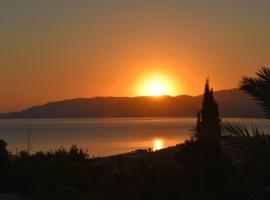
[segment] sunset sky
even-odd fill
[[[197,95],[202,93],[204,81],[209,74],[211,80],[211,84],[215,90],[235,88],[243,75],[252,75],[259,66],[270,65],[270,0],[226,0],[222,1],[210,0],[94,0],[85,1],[53,0],[40,1],[34,0],[2,0],[0,6],[0,112],[16,111],[34,105],[56,100],[80,97],[107,96],[133,96],[144,95],[145,85],[155,77],[162,77],[170,86],[170,95],[178,95],[182,94]]]

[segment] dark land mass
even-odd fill
[[[201,199],[201,187],[200,176],[197,171],[197,164],[196,143],[193,141],[187,141],[183,144],[153,152],[149,150],[137,150],[133,152],[107,157],[91,158],[82,150],[73,145],[69,151],[61,148],[54,151],[46,152],[38,152],[30,155],[26,152],[21,152],[16,155],[9,155],[7,151],[0,148],[0,151],[6,153],[1,157],[2,167],[0,183],[0,193],[16,194],[25,199],[51,200],[57,199],[80,200],[88,199],[105,200],[142,200],[157,199],[162,200],[173,199],[194,200]],[[255,194],[264,194],[266,199],[270,198],[266,193],[264,180],[268,178],[264,173],[260,173],[260,169],[253,166],[262,166],[255,160],[246,160],[241,158],[231,159],[232,149],[228,151],[224,151],[224,158],[222,161],[222,171],[220,176],[225,178],[223,187],[224,193],[220,193],[220,200],[224,199],[241,200],[248,199]],[[255,197],[254,199],[264,199]]]
[[[19,112],[5,113],[0,114],[0,118],[12,119],[21,118],[83,118],[106,117],[194,117],[201,106],[202,99],[203,95],[197,96],[180,95],[175,97],[168,96],[154,97],[105,97],[83,98],[73,99],[48,103],[40,106],[34,106],[28,109]],[[215,97],[218,103],[219,103],[220,113],[222,117],[264,117],[264,114],[260,107],[253,101],[251,97],[237,89],[233,89],[229,90],[224,90],[215,92]]]

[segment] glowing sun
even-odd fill
[[[164,140],[160,139],[155,139],[153,142],[153,151],[156,151],[164,148]]]
[[[168,88],[166,84],[164,82],[160,81],[151,81],[148,83],[149,84],[145,86],[146,94],[150,96],[159,96],[168,94]]]
[[[160,76],[151,76],[147,77],[144,81],[141,82],[140,91],[140,95],[147,96],[154,96],[171,95],[176,95],[177,93],[175,88],[175,84],[172,83],[172,80],[167,77],[159,75]]]

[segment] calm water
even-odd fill
[[[136,149],[147,148],[153,148],[153,144],[156,139],[164,140],[164,146],[171,146],[182,142],[189,137],[190,130],[196,122],[196,118],[115,118],[113,119],[41,119],[35,120],[31,119],[21,120],[0,120],[0,138],[4,139],[8,144],[8,148],[13,152],[27,149],[27,135],[30,135],[32,145],[31,148],[32,152],[43,150],[51,150],[62,146],[68,148],[73,144],[76,144],[84,149],[87,149],[90,155],[95,156],[100,156],[109,155],[131,151]],[[229,121],[234,121],[248,124],[251,123],[255,123],[263,128],[268,129],[268,120],[262,119],[246,119],[237,118],[233,119],[226,119]]]

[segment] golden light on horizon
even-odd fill
[[[155,139],[153,142],[153,151],[155,151],[160,150],[164,148],[164,140],[162,139]]]
[[[146,86],[146,88],[145,88],[147,96],[159,96],[168,94],[168,88],[166,84],[167,83],[165,83],[161,81],[150,81]]]
[[[139,94],[139,95],[146,96],[153,96],[172,95],[170,96],[178,95],[176,87],[177,87],[169,77],[164,75],[152,75],[148,76],[141,81],[139,87],[138,86]]]

